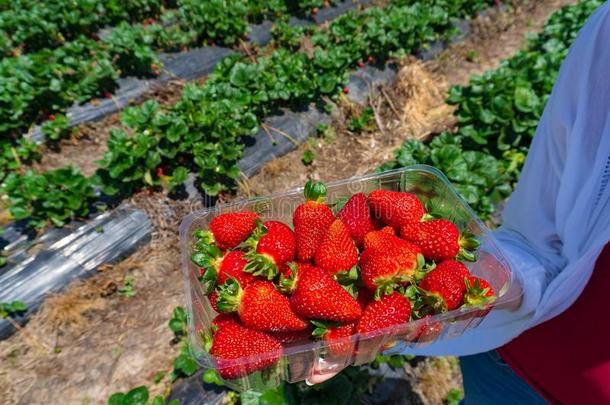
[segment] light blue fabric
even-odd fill
[[[460,357],[460,366],[463,375],[465,396],[460,405],[545,405],[549,403],[543,398],[525,381],[516,374],[502,359],[496,351],[488,351],[480,354]]]

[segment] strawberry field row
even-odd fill
[[[423,47],[431,41],[450,37],[456,32],[455,20],[466,11],[473,11],[484,7],[488,2],[481,0],[426,0],[409,5],[393,4],[383,9],[374,7],[360,12],[350,12],[310,37],[314,48],[312,52],[279,49],[254,61],[238,56],[231,56],[222,61],[204,85],[187,85],[178,104],[163,109],[152,100],[122,113],[122,128],[113,129],[106,153],[95,176],[90,181],[72,169],[62,169],[42,174],[31,172],[25,174],[11,173],[0,188],[14,220],[28,219],[30,225],[41,226],[48,220],[60,225],[76,215],[84,215],[87,207],[97,199],[90,191],[96,184],[107,197],[122,198],[146,187],[173,189],[185,181],[189,172],[197,174],[197,185],[210,196],[232,188],[239,173],[236,165],[242,154],[244,140],[258,130],[263,118],[277,111],[281,107],[297,107],[320,101],[326,96],[336,98],[346,82],[348,72],[360,62],[367,60],[383,61],[396,54],[407,54]],[[65,190],[65,181],[83,185],[67,199],[49,201],[48,194]]]
[[[98,1],[86,0],[55,0],[42,2],[31,0],[18,0],[9,2],[0,6],[0,57],[15,56],[48,48],[53,49],[82,36],[93,38],[106,26],[113,26],[123,22],[146,22],[154,26],[159,18],[169,33],[159,33],[161,42],[165,40],[179,45],[192,43],[192,35],[201,36],[214,41],[230,43],[247,33],[248,22],[261,22],[263,18],[283,15],[287,13],[306,15],[329,3],[322,0],[310,0],[298,2],[288,0],[210,1],[203,2],[188,0],[131,0],[127,1],[109,0]]]
[[[14,56],[47,48],[55,48],[67,41],[75,39],[82,35],[90,37],[106,25],[115,25],[123,21],[136,22],[151,18],[158,18],[164,8],[173,6],[174,1],[156,0],[130,0],[126,1],[110,0],[97,1],[87,0],[77,0],[69,2],[65,0],[38,1],[34,0],[13,0],[2,5],[0,9],[0,57]]]
[[[306,5],[292,5],[290,1],[280,0],[270,3],[261,1],[217,0],[202,2],[182,0],[167,4],[178,8],[160,14],[164,4],[153,0],[143,0],[124,4],[126,8],[156,9],[160,22],[150,19],[144,24],[130,24],[124,21],[98,39],[95,32],[86,35],[75,29],[71,31],[74,37],[66,42],[63,33],[51,34],[38,26],[42,25],[50,30],[57,25],[52,22],[58,19],[69,26],[77,20],[86,25],[88,20],[76,17],[93,6],[88,3],[79,3],[77,8],[65,15],[58,12],[58,8],[67,8],[65,3],[41,3],[30,7],[40,11],[27,14],[33,18],[42,18],[38,15],[59,14],[46,25],[41,21],[27,25],[21,19],[20,29],[33,31],[26,35],[41,35],[47,39],[59,36],[61,40],[56,47],[26,54],[7,57],[0,61],[0,162],[0,179],[4,177],[3,172],[13,170],[20,162],[37,159],[36,147],[20,137],[32,124],[43,123],[42,131],[46,138],[55,141],[69,134],[68,120],[64,114],[68,107],[102,96],[110,97],[117,88],[117,80],[122,77],[153,77],[159,75],[162,67],[156,51],[178,51],[202,44],[235,45],[248,31],[250,22],[260,22],[264,17],[285,18],[287,12],[297,12]],[[17,11],[10,9],[0,13],[0,32],[3,13],[11,21],[18,18],[9,14]],[[110,8],[116,7],[113,2],[98,3],[99,12]],[[19,32],[10,32],[0,38],[17,40]],[[110,22],[101,19],[96,23]],[[34,44],[33,38],[27,44]]]
[[[531,141],[561,64],[578,32],[595,9],[602,4],[602,0],[582,0],[577,4],[564,7],[551,17],[541,32],[531,37],[524,49],[502,63],[499,68],[471,78],[468,86],[457,86],[451,89],[447,102],[458,107],[455,112],[458,122],[455,134],[444,132],[432,138],[430,144],[408,139],[395,153],[396,160],[382,166],[381,170],[422,163],[431,164],[442,170],[456,186],[464,198],[485,218],[489,218],[498,204],[510,194],[517,179]]]

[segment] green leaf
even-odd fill
[[[535,93],[531,88],[517,87],[514,94],[514,99],[515,107],[519,110],[523,112],[531,112],[538,108],[539,103],[539,99]]]
[[[113,394],[108,398],[107,405],[126,405],[125,399],[126,395],[123,393],[118,392]]]
[[[194,374],[199,368],[199,367],[195,360],[189,355],[181,354],[175,359],[173,363],[174,369],[187,376]]]
[[[205,383],[218,385],[219,386],[224,386],[223,382],[218,373],[215,369],[208,369],[202,374],[202,378]]]
[[[315,157],[314,152],[308,149],[303,152],[303,153],[301,161],[306,166],[308,166],[312,164]]]
[[[169,328],[175,333],[182,333],[184,330],[184,323],[181,321],[177,319],[171,319],[169,322]]]
[[[13,301],[11,304],[11,311],[14,312],[26,312],[28,309],[27,305],[23,302],[18,300],[17,301]]]
[[[123,399],[123,404],[136,405],[145,405],[149,398],[149,394],[148,390],[146,386],[140,386],[131,390],[127,393]]]

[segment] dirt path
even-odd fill
[[[167,324],[172,308],[183,303],[183,286],[178,261],[177,223],[184,214],[198,206],[172,202],[160,196],[134,196],[134,203],[149,212],[156,222],[154,242],[117,266],[110,266],[89,280],[71,286],[68,293],[48,299],[41,310],[24,329],[30,338],[17,334],[0,343],[0,404],[103,404],[111,393],[144,384],[149,386],[153,393],[162,393],[170,386],[166,379],[157,384],[152,382],[159,371],[169,371],[176,352]],[[283,190],[302,185],[308,177],[332,180],[369,172],[392,157],[393,150],[407,137],[418,137],[452,125],[451,109],[443,104],[445,93],[450,85],[464,83],[469,76],[495,66],[522,46],[525,33],[539,29],[551,12],[572,0],[539,0],[529,9],[491,19],[481,19],[465,42],[454,46],[435,60],[424,64],[409,63],[403,67],[397,83],[381,92],[374,102],[379,129],[359,134],[352,133],[345,128],[343,115],[337,115],[337,128],[268,165],[241,188],[239,195],[259,194]],[[420,390],[435,404],[447,395],[424,383],[435,378],[424,378]],[[130,298],[122,296],[117,290],[124,285],[126,277],[133,277],[136,295]],[[313,165],[305,166],[300,161],[305,148],[315,153]],[[90,155],[80,158],[92,161],[97,150],[94,144]],[[92,131],[106,131],[108,122],[103,122]],[[355,107],[344,105],[343,114]],[[447,387],[460,382],[455,379]],[[47,168],[52,167],[50,155]]]

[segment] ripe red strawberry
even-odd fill
[[[345,86],[343,89],[343,93],[347,95],[347,93],[348,95],[350,91],[349,87]]]
[[[299,331],[277,332],[271,332],[270,335],[276,339],[284,345],[286,345],[301,342],[305,342],[309,340],[311,336],[313,329],[312,327],[307,327],[309,328]]]
[[[296,248],[298,261],[307,262],[313,258],[328,229],[335,218],[330,208],[323,203],[326,193],[326,188],[323,183],[311,181],[308,181],[304,190],[304,195],[308,201],[300,205],[295,209],[293,217],[293,222],[296,239]]]
[[[479,243],[472,234],[466,233],[461,237],[458,229],[456,225],[450,221],[443,219],[433,219],[431,220],[403,225],[400,230],[401,237],[406,240],[418,245],[422,250],[425,257],[430,260],[439,261],[454,258],[459,255],[459,258],[471,261],[475,261],[475,255],[469,250],[477,250]]]
[[[417,277],[425,263],[419,247],[383,231],[368,232],[364,239],[365,250],[361,253],[360,264],[361,274],[365,287],[376,293],[376,298],[381,294],[390,294],[397,285]]]
[[[423,265],[420,254],[418,259],[418,253],[414,250],[409,253],[411,258],[408,262],[397,257],[375,249],[365,249],[361,256],[360,263],[361,277],[365,287],[375,294],[376,299],[385,294],[392,294],[397,286],[409,282],[417,269]]]
[[[210,352],[215,357],[217,370],[222,378],[228,379],[232,379],[245,376],[251,373],[268,367],[276,363],[281,355],[282,349],[281,343],[267,334],[247,328],[237,324],[229,324],[222,328],[215,334],[213,343]],[[250,357],[247,362],[243,364],[235,364],[234,360],[243,358]],[[260,356],[253,358],[250,356]]]
[[[379,230],[382,232],[387,233],[392,235],[396,235],[396,232],[394,228],[390,226],[386,226]]]
[[[291,305],[295,313],[305,318],[343,322],[350,322],[359,318],[362,311],[357,301],[336,281],[332,277],[329,273],[322,269],[315,267],[307,269],[303,274],[298,274],[298,280],[294,291],[290,300]]]
[[[356,193],[348,200],[343,208],[339,212],[337,216],[345,225],[348,230],[350,235],[357,245],[361,245],[364,237],[368,232],[375,230],[375,227],[371,215],[369,206],[367,200],[366,195],[362,193]]]
[[[291,229],[283,223],[276,221],[267,221],[260,227],[256,229],[246,243],[253,248],[246,257],[249,261],[244,270],[257,276],[263,276],[270,280],[274,278],[278,273],[280,268],[290,261],[294,260],[295,252],[295,236]]]
[[[205,239],[203,239],[194,244],[195,253],[191,257],[192,261],[203,269],[201,272],[200,282],[207,282],[208,293],[212,291],[216,284],[223,284],[231,277],[237,279],[241,286],[244,287],[256,280],[255,276],[244,271],[247,261],[243,252],[239,251],[234,251],[223,253],[216,245],[207,243]]]
[[[232,213],[222,214],[214,218],[210,223],[209,228],[211,232],[206,232],[205,235],[208,236],[209,242],[215,242],[220,249],[232,249],[248,238],[257,225],[259,218],[257,214],[253,212],[245,211]]]
[[[445,260],[438,265],[423,277],[419,285],[420,288],[426,292],[427,300],[432,305],[435,310],[448,311],[455,309],[461,304],[466,291],[465,278],[470,275],[468,268],[462,263],[452,260]]]
[[[406,241],[386,231],[373,231],[366,234],[364,238],[363,245],[365,249],[376,250],[391,256],[397,256],[404,252],[418,251],[416,252],[421,254],[421,249],[416,245]]]
[[[412,222],[419,222],[425,213],[424,207],[415,195],[410,193],[393,191],[380,189],[370,193],[368,200],[375,216],[383,221],[387,225],[397,228]]]
[[[354,343],[346,338],[353,336],[357,322],[351,322],[339,325],[317,321],[311,321],[315,328],[312,334],[316,339],[321,339],[327,342],[329,351],[334,355],[339,356],[344,356],[349,354],[353,349]],[[337,340],[341,340],[341,342],[337,342]]]
[[[310,325],[293,312],[287,297],[278,292],[273,284],[267,281],[257,281],[242,289],[237,282],[232,279],[219,288],[219,296],[217,305],[221,312],[237,312],[240,319],[244,326],[257,330],[273,332],[304,330]]]
[[[364,311],[357,325],[356,330],[357,333],[365,333],[405,323],[409,321],[411,313],[411,306],[409,300],[401,294],[395,292],[391,295],[382,297],[380,300],[371,302]]]
[[[358,252],[345,226],[341,220],[337,219],[330,226],[325,237],[319,247],[315,255],[315,265],[333,274],[340,272],[347,272],[358,263]]]
[[[239,322],[234,314],[220,313],[212,320],[210,329],[213,336],[218,331],[223,327],[229,324],[238,324]]]
[[[218,292],[215,290],[211,292],[208,298],[212,307],[216,312],[220,312],[217,305],[218,297]]]
[[[232,277],[236,279],[243,288],[257,279],[254,275],[243,271],[248,262],[245,258],[245,253],[241,251],[231,251],[223,256],[220,261],[220,265],[218,267],[217,283],[220,285],[225,283],[228,279]]]
[[[298,283],[299,278],[308,270],[315,267],[309,263],[302,263],[292,262],[287,264],[286,268],[289,270],[283,271],[280,275],[278,285],[278,289],[282,292],[286,294],[292,294],[296,288]]]
[[[484,304],[493,301],[495,298],[495,293],[493,287],[485,279],[473,276],[467,276],[465,280],[466,290],[464,297],[464,305],[474,306]]]

